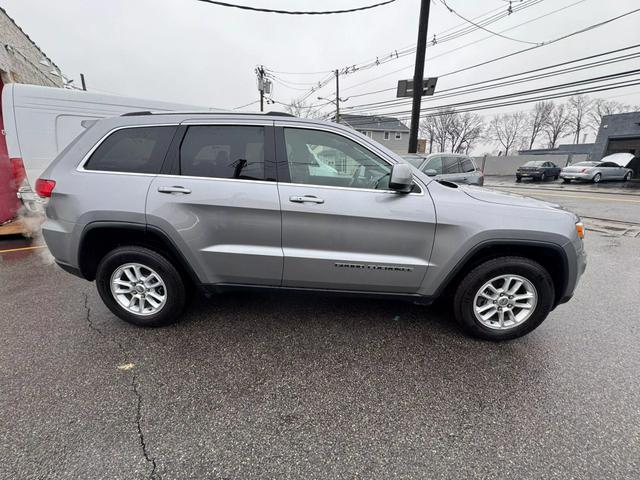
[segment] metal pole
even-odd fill
[[[409,153],[416,153],[417,149],[418,131],[420,116],[421,98],[423,94],[423,86],[424,70],[427,36],[427,31],[429,15],[430,0],[421,0],[416,57],[413,81],[413,97],[409,144]]]
[[[340,100],[339,93],[339,70],[337,69],[335,70],[336,86],[336,123],[340,123],[340,117],[339,104]]]
[[[80,76],[82,88],[82,90],[86,91],[87,90],[86,86],[85,77],[83,73],[81,73]]]

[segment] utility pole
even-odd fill
[[[80,73],[81,84],[82,86],[82,90],[85,91],[87,90],[86,85],[85,78],[83,73]]]
[[[264,68],[262,65],[259,67],[257,67],[256,72],[258,76],[258,88],[260,95],[260,111],[263,112],[264,104],[264,91],[265,87],[264,76]]]
[[[336,123],[340,123],[340,115],[339,104],[340,100],[339,93],[339,70],[337,69],[335,70],[336,88],[336,114],[335,118]]]
[[[408,153],[417,153],[418,130],[420,117],[421,99],[423,92],[423,83],[427,36],[427,31],[429,15],[430,0],[421,0],[417,46],[415,66],[413,80],[413,96],[412,111]]]

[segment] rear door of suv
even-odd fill
[[[249,119],[204,121],[196,119],[181,124],[170,148],[163,172],[154,180],[149,189],[146,212],[148,225],[164,231],[181,250],[203,282],[210,284],[280,285],[282,274],[281,221],[278,189],[275,179],[273,121],[259,119],[254,121]]]
[[[417,185],[413,193],[401,194],[389,189],[388,184],[392,163],[357,137],[331,127],[282,121],[276,123],[276,154],[278,165],[278,184],[282,214],[282,244],[284,255],[283,286],[340,290],[414,293],[419,287],[427,269],[435,231],[435,211],[433,203],[425,187]],[[332,172],[319,173],[311,168],[317,158],[332,166]]]

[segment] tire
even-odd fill
[[[592,182],[596,184],[600,182],[602,177],[600,173],[596,173],[592,179]]]
[[[569,183],[572,181],[569,179],[564,178],[562,179],[563,183]]]
[[[629,172],[623,177],[623,181],[626,182],[630,180],[632,176],[631,172]]]
[[[517,176],[516,179],[516,183],[520,183],[522,179],[520,178],[522,177]]]
[[[111,251],[99,263],[96,275],[96,283],[98,291],[105,305],[117,316],[127,322],[138,326],[149,327],[156,327],[168,325],[177,322],[185,304],[185,288],[183,279],[177,270],[165,257],[154,251],[146,248],[135,246],[124,246]],[[131,277],[126,275],[125,269],[129,270],[130,274],[134,273],[135,268],[134,264],[138,265],[141,278],[147,279],[151,278],[153,282],[148,285],[159,285],[152,288],[141,287],[136,283],[130,281]],[[112,291],[112,280],[119,277],[121,282],[133,284],[120,287],[114,284],[114,288],[129,289],[126,293],[117,296]],[[135,313],[120,302],[131,300],[137,295],[137,301],[133,301],[133,309],[139,309],[142,303],[143,313]],[[134,288],[146,289],[143,302],[137,292],[135,296],[128,291],[138,291]],[[151,301],[157,304],[155,309]]]
[[[468,335],[478,338],[493,341],[502,341],[520,337],[532,331],[542,323],[553,307],[555,300],[555,294],[554,285],[550,275],[540,264],[526,257],[500,257],[486,261],[467,273],[458,286],[454,298],[454,313],[457,320]],[[480,295],[481,288],[490,280],[511,275],[521,278],[530,283],[528,287],[524,284],[511,297],[525,294],[527,289],[533,287],[534,295],[538,297],[524,302],[533,302],[532,309],[523,309],[513,308],[514,320],[523,311],[525,316],[520,322],[508,321],[513,325],[506,325],[501,330],[497,325],[489,326],[476,317],[474,309],[474,302],[487,302],[483,306],[488,305],[490,301],[479,297],[476,301],[476,295]],[[515,303],[524,300],[510,300]],[[489,309],[496,308],[489,305]]]
[[[559,175],[555,175],[554,177],[554,181],[557,181],[559,179]]]

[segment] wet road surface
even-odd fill
[[[196,300],[178,325],[161,329],[139,329],[119,321],[102,304],[93,285],[70,276],[48,262],[45,253],[38,250],[0,254],[0,458],[0,478],[124,478],[483,478],[636,478],[640,467],[640,267],[640,239],[592,234],[588,235],[589,266],[573,301],[557,308],[537,330],[521,339],[497,345],[464,337],[445,311],[392,301],[378,301],[309,295],[237,293]]]

